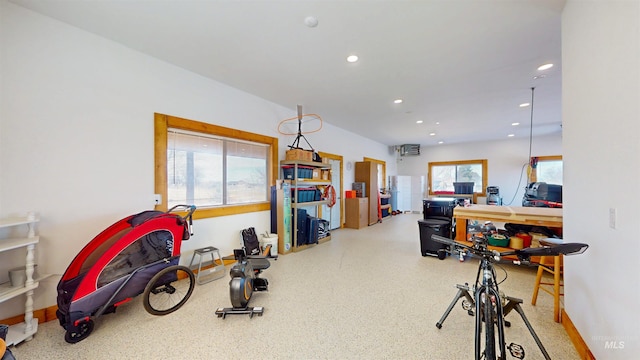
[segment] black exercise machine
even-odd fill
[[[264,309],[263,307],[249,307],[248,304],[254,291],[268,291],[268,279],[258,277],[262,271],[270,267],[270,263],[266,256],[260,255],[259,244],[254,228],[249,228],[242,231],[241,233],[244,244],[243,249],[234,249],[234,256],[237,262],[230,270],[230,296],[232,308],[218,308],[215,313],[219,317],[225,318],[228,314],[249,314],[251,318],[255,314],[262,316]],[[263,254],[270,254],[271,245],[269,245],[264,249]]]

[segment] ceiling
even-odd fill
[[[561,52],[560,19],[565,0],[427,0],[423,1],[323,0],[244,1],[188,0],[157,1],[139,0],[9,0],[15,3],[125,45],[129,47],[291,109],[294,117],[297,104],[302,104],[304,113],[317,113],[326,122],[388,145],[419,144],[426,146],[484,140],[508,139],[508,135],[528,138],[532,127],[533,136],[561,132]],[[305,19],[311,15],[318,21],[317,27],[306,26]],[[345,58],[353,53],[360,58],[356,63],[348,63]],[[554,63],[550,70],[538,71],[538,65]],[[534,107],[518,107],[522,103],[531,102],[533,96]],[[402,104],[393,104],[397,98],[403,99]]]

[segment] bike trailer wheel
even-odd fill
[[[149,282],[145,288],[143,295],[143,304],[146,311],[153,315],[166,315],[175,311],[181,307],[188,300],[192,293],[195,286],[195,277],[192,271],[188,267],[179,265],[174,265],[165,268],[156,274]]]

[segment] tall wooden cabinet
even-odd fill
[[[377,163],[368,162],[355,162],[355,182],[365,182],[365,190],[369,199],[369,207],[368,222],[370,226],[378,222],[379,190],[377,168]]]

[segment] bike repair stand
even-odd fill
[[[514,310],[520,315],[539,348],[547,360],[551,359],[543,345],[523,311],[520,305],[523,301],[522,299],[514,298],[509,296],[505,296],[507,302],[503,307],[503,317],[506,317],[508,313]],[[467,311],[470,316],[474,316],[474,311],[471,309],[475,308],[475,302],[473,298],[470,294],[471,289],[469,288],[468,284],[462,285],[458,284],[456,286],[458,290],[457,294],[440,319],[436,324],[436,328],[440,329],[443,323],[459,299],[464,297],[466,300],[466,304],[464,300],[462,304],[463,309]],[[510,323],[505,320],[505,326],[509,327]],[[524,358],[524,349],[522,349],[522,357],[519,357],[520,359]]]

